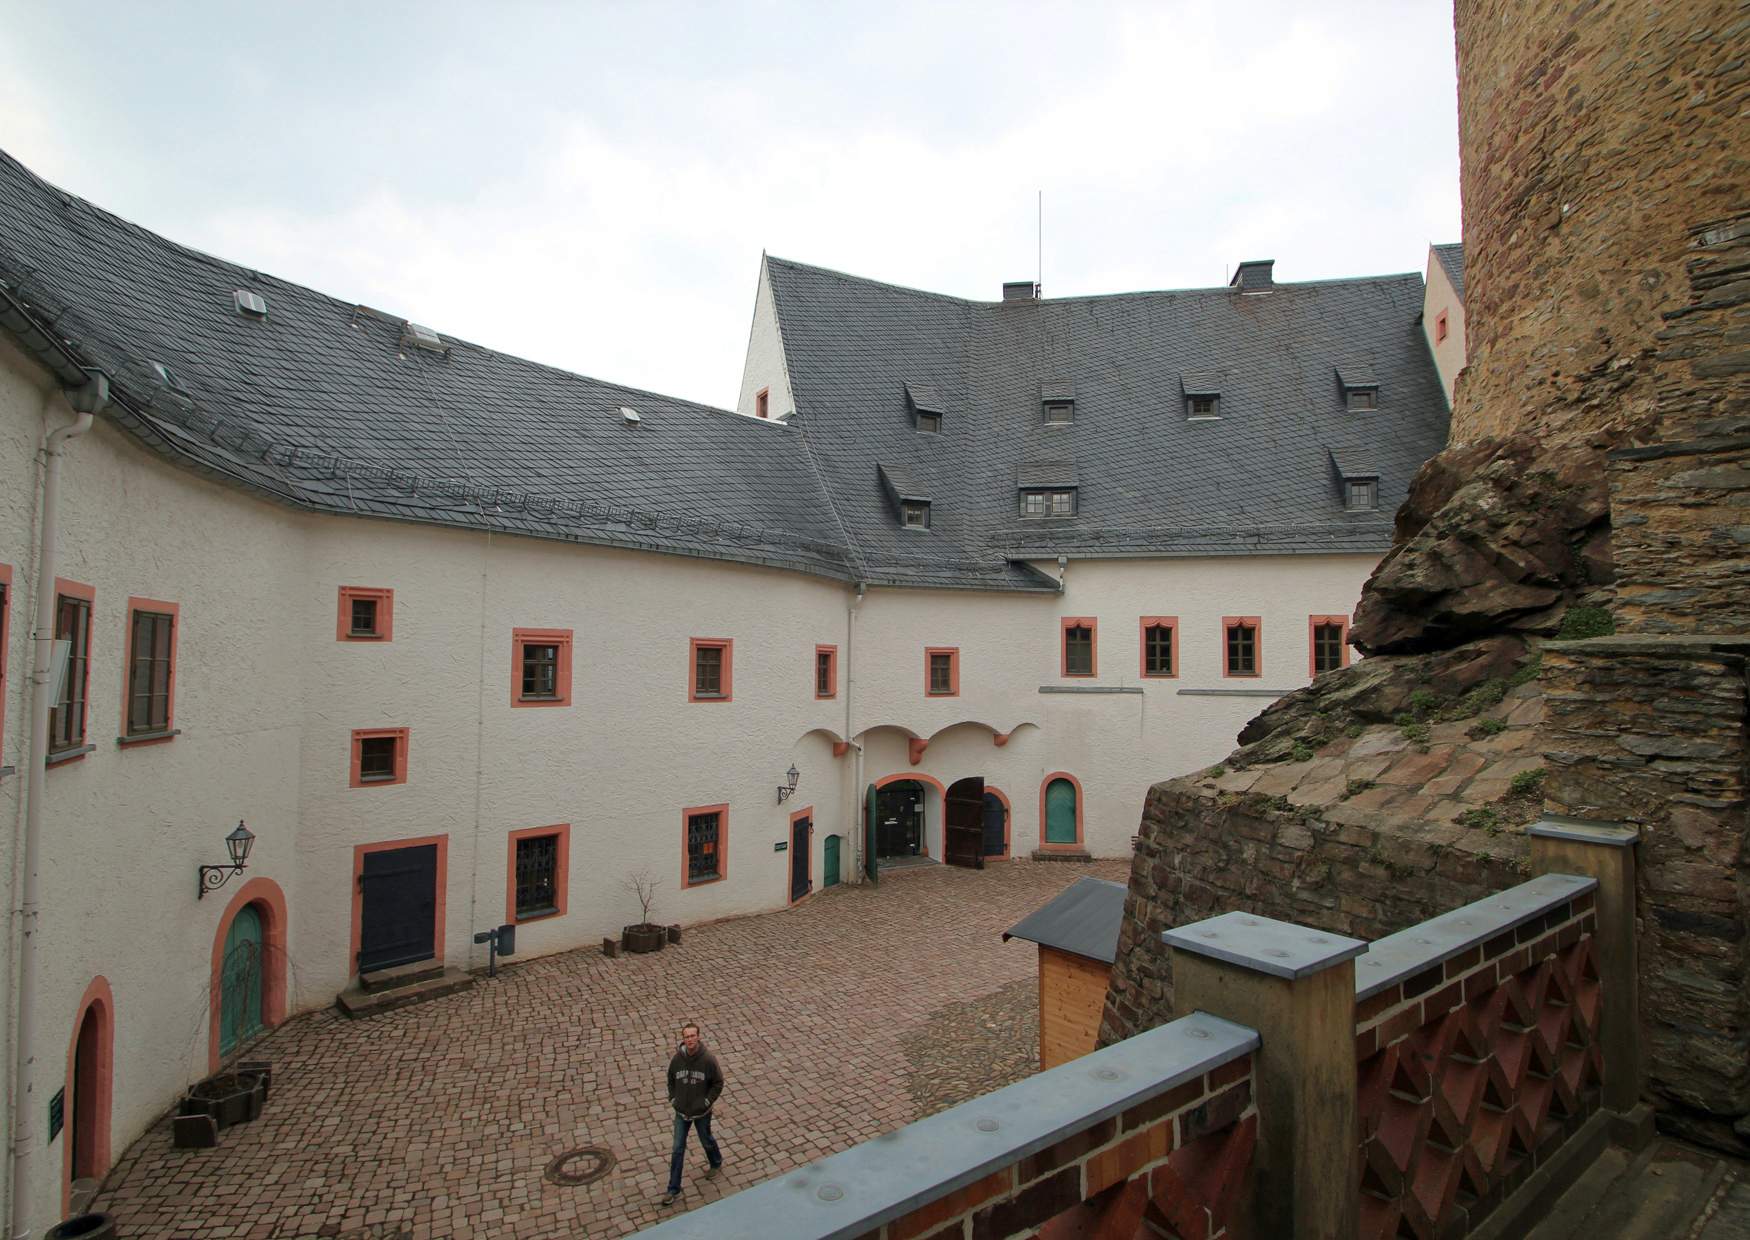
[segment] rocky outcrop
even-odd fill
[[[1461,718],[1443,720],[1464,698],[1417,699],[1424,718],[1340,732],[1309,752],[1274,763],[1240,764],[1244,750],[1216,768],[1154,786],[1145,805],[1101,1035],[1105,1044],[1161,1023],[1174,1015],[1171,961],[1159,935],[1166,929],[1236,908],[1372,940],[1522,881],[1529,852],[1522,829],[1542,807],[1541,698],[1534,684],[1502,685],[1492,703]],[[1410,663],[1412,659],[1378,659],[1362,664]]]
[[[1534,437],[1520,435],[1449,449],[1432,459],[1419,474],[1397,522],[1397,542],[1367,583],[1351,629],[1350,641],[1366,654],[1411,653],[1443,649],[1491,634],[1554,635],[1570,605],[1611,582],[1609,499],[1605,468],[1608,439],[1543,451]]]

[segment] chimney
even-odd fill
[[[1273,289],[1273,260],[1248,260],[1239,264],[1228,286],[1242,293],[1267,293]]]
[[[1002,298],[1003,302],[1022,301],[1037,301],[1041,294],[1040,286],[1032,281],[1020,281],[1018,282],[1005,282],[1002,286]]]

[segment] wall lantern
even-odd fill
[[[255,838],[240,819],[236,828],[225,837],[225,843],[232,862],[227,865],[200,865],[197,898],[203,897],[209,891],[223,886],[231,877],[244,869]]]
[[[777,787],[777,803],[781,805],[794,793],[799,779],[799,773],[793,763],[786,773],[787,785]]]

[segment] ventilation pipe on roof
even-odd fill
[[[45,439],[39,547],[33,584],[35,591],[26,810],[22,840],[15,853],[22,858],[22,894],[15,921],[20,938],[17,1019],[13,1029],[14,1091],[11,1195],[13,1236],[28,1239],[41,1229],[30,1219],[30,1202],[33,1196],[30,1165],[39,1145],[32,1128],[40,1108],[32,1095],[33,1046],[35,1041],[38,856],[46,781],[50,715],[56,688],[50,681],[55,658],[55,590],[61,470],[67,444],[88,432],[96,415],[111,402],[108,378],[99,370],[85,367],[86,383],[64,389],[66,402],[78,416],[73,423],[50,432]],[[45,413],[52,407],[53,395],[45,404]]]

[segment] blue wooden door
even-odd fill
[[[437,845],[430,844],[403,848],[379,850],[365,854],[359,880],[362,891],[361,929],[358,970],[364,972],[432,958],[435,952]]]

